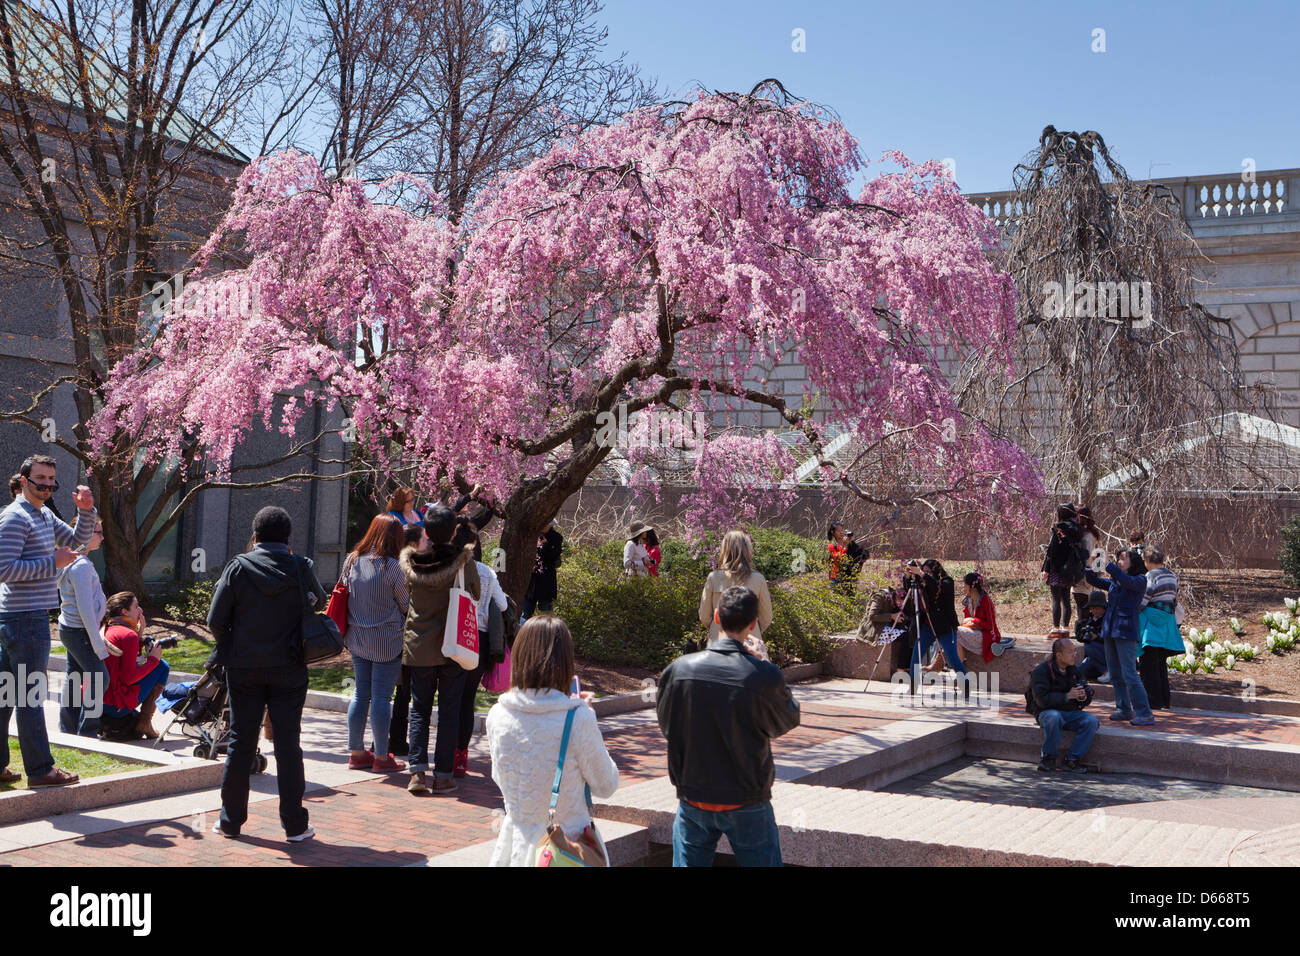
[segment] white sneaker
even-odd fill
[[[1104,684],[1111,684],[1111,678],[1110,673],[1111,672],[1107,671],[1097,678],[1096,682]]]
[[[286,837],[287,842],[292,843],[300,843],[312,838],[315,834],[313,828],[309,825],[305,831],[293,836]]]

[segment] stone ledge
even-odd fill
[[[37,790],[21,790],[0,794],[0,825],[48,817],[52,815],[103,808],[135,801],[219,787],[224,773],[225,762],[189,758],[149,769],[132,771],[91,778],[68,786]]]
[[[1109,723],[1101,713],[1101,728],[1091,747],[1086,762],[1100,764],[1102,772],[1137,773],[1296,792],[1300,791],[1300,746],[1260,743],[1138,731]],[[1042,732],[1035,722],[966,720],[965,755],[1036,762],[1041,751]],[[1063,733],[1061,753],[1065,751],[1073,735]]]

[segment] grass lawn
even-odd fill
[[[76,773],[83,779],[144,768],[151,765],[97,753],[53,745],[51,749],[57,767]],[[22,770],[18,739],[10,735],[9,742],[11,756],[10,769]],[[0,793],[27,788],[27,779],[25,773],[23,779],[12,784],[0,784]]]

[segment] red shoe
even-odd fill
[[[461,750],[459,749],[454,752],[453,771],[453,778],[463,778],[467,776],[468,772],[468,749]]]
[[[372,751],[368,750],[364,752],[364,756],[359,758],[354,755],[350,755],[349,759],[348,768],[354,770],[371,770],[376,758]]]
[[[375,756],[370,770],[379,773],[388,773],[401,771],[406,769],[406,763],[395,759],[391,753],[381,756]]]

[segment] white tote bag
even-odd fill
[[[470,593],[464,589],[464,572],[463,567],[457,573],[455,584],[449,591],[449,600],[442,647],[442,654],[466,670],[472,670],[477,667],[479,658],[479,646],[477,620],[477,603]]]

